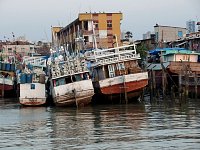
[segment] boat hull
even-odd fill
[[[6,90],[4,91],[13,90],[14,86],[14,85],[0,84],[0,90]]]
[[[119,76],[102,80],[99,81],[99,92],[107,97],[109,98],[107,99],[121,99],[123,96],[123,99],[129,99],[138,98],[141,94],[141,93],[144,88],[148,83],[148,73],[146,72],[142,73],[138,73]],[[97,89],[96,91],[98,91]]]
[[[16,85],[12,83],[15,83],[11,81],[10,82],[11,84],[4,83],[6,84],[4,84],[0,83],[0,96],[7,97],[16,97]]]
[[[35,106],[44,105],[46,102],[46,97],[45,84],[39,83],[27,83],[23,84],[20,84],[20,95],[19,100],[20,104],[28,106]]]
[[[19,99],[20,103],[21,104],[27,106],[37,106],[44,105],[46,102],[46,98],[21,98]]]
[[[53,100],[56,106],[78,106],[76,107],[84,106],[89,105],[87,104],[91,103],[92,97],[94,94],[94,90],[92,85],[92,81],[90,80],[81,80],[83,81],[79,81],[62,85],[54,87],[52,92]]]

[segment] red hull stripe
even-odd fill
[[[124,83],[122,84],[118,84],[105,87],[101,87],[101,92],[104,94],[118,94],[126,92],[124,91],[129,92],[133,92],[143,88],[148,84],[148,80],[146,78],[145,80],[135,81],[129,82],[124,84]]]
[[[2,89],[7,90],[12,90],[13,89],[13,85],[4,85],[0,84],[0,90],[4,90]]]
[[[45,103],[41,102],[43,103],[39,102],[24,102],[20,104],[27,105],[41,105]]]

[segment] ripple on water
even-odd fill
[[[91,106],[80,109],[72,108],[48,107],[22,107],[17,103],[11,102],[0,106],[0,148],[3,149],[95,149],[141,149],[145,150],[156,149],[198,149],[200,146],[200,132],[198,128],[200,121],[200,109],[199,104],[195,104],[192,102],[183,108],[179,106],[173,106],[167,107],[163,105],[130,104],[128,105],[107,105]]]

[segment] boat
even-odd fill
[[[85,60],[83,56],[79,53],[74,53],[70,55],[65,53],[62,52],[64,52],[63,48],[61,48],[61,52],[51,50],[51,56],[48,61],[49,71],[49,92],[51,98],[52,96],[53,101],[56,106],[71,106],[82,107],[87,105],[91,103],[92,96],[94,95],[94,91],[92,83],[92,81],[89,76],[89,70],[87,69]]]
[[[138,63],[138,59],[140,59],[140,55],[136,53],[136,48],[135,44],[131,44],[133,45],[128,45],[105,49],[99,49],[95,48],[94,50],[85,52],[85,57],[87,58],[88,64],[92,78],[94,88],[97,99],[100,97],[102,98],[97,101],[111,102],[109,101],[116,102],[124,102],[126,103],[137,100],[140,97],[143,90],[148,83],[148,73],[144,71],[139,67]]]
[[[23,65],[25,66],[20,69],[22,70],[17,70],[18,83],[19,89],[19,103],[25,106],[40,106],[46,104],[47,97],[46,90],[46,79],[47,77],[45,72],[46,68],[46,61],[47,59],[43,56],[32,57],[28,56],[24,56],[23,59]]]
[[[0,61],[0,88],[1,96],[4,97],[15,97],[16,95],[16,91],[15,93],[16,87],[16,81],[15,66],[16,68],[14,61],[14,57],[10,56],[9,57],[9,58],[2,61]]]

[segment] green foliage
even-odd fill
[[[140,53],[141,59],[144,60],[146,59],[148,52],[148,51],[147,47],[143,44],[139,45],[138,44],[136,51],[137,49],[137,53]]]

